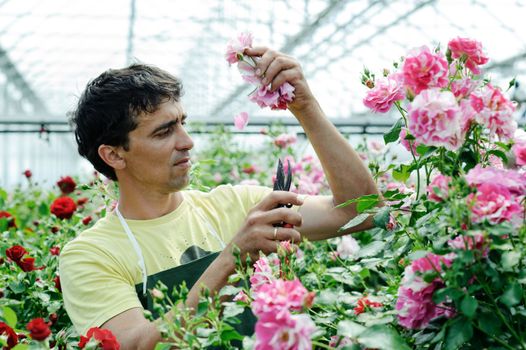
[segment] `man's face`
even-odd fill
[[[186,116],[180,103],[168,100],[159,105],[158,110],[150,114],[142,114],[138,119],[138,125],[136,129],[129,133],[129,149],[123,153],[127,166],[121,171],[131,178],[133,183],[143,189],[157,190],[162,193],[169,193],[180,190],[187,186],[190,180],[189,175],[191,165],[189,152],[193,147],[193,142],[184,127]]]

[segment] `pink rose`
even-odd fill
[[[489,250],[488,243],[483,234],[479,232],[477,232],[470,235],[462,235],[462,234],[458,236],[454,239],[448,241],[448,245],[453,249],[468,250],[476,250],[481,252],[483,257],[487,257]]]
[[[427,188],[428,198],[432,201],[437,202],[441,202],[448,197],[449,190],[448,185],[451,180],[451,178],[447,176],[441,175],[443,174],[439,174],[434,177],[432,181]]]
[[[413,51],[405,58],[403,65],[402,70],[405,85],[415,96],[423,90],[435,87],[445,87],[448,83],[447,72],[448,74],[448,65],[446,60],[441,53],[433,53],[425,46]]]
[[[454,311],[449,309],[443,304],[435,304],[432,299],[435,290],[443,288],[444,284],[440,277],[429,283],[423,280],[422,275],[426,272],[432,271],[441,272],[443,265],[450,266],[452,261],[447,257],[437,255],[429,252],[426,257],[420,258],[415,260],[405,268],[404,275],[398,293],[397,307],[399,324],[408,329],[421,329],[426,327],[432,319],[442,315],[449,317],[454,316]]]
[[[467,97],[474,91],[477,86],[477,82],[474,80],[470,78],[463,78],[460,80],[456,80],[451,83],[451,91],[455,96],[459,100],[463,99]]]
[[[249,298],[247,294],[244,291],[240,291],[233,299],[233,301],[239,301],[247,303],[249,302]]]
[[[274,144],[280,148],[285,148],[293,144],[297,141],[297,138],[295,134],[279,134],[274,140]]]
[[[312,346],[311,337],[316,330],[316,326],[309,316],[304,314],[294,315],[287,314],[285,317],[278,318],[271,314],[258,320],[255,327],[255,334],[256,338],[255,345],[255,350],[311,350]]]
[[[384,113],[388,112],[391,108],[394,102],[404,99],[405,93],[403,86],[393,79],[385,78],[378,78],[373,89],[368,90],[366,97],[363,100],[364,105],[375,112]]]
[[[276,279],[274,272],[267,257],[263,256],[254,263],[254,273],[250,278],[251,290],[253,293],[257,293],[260,287],[266,284],[270,283]],[[279,269],[279,259],[277,263]]]
[[[482,44],[475,40],[464,38],[457,37],[459,38],[452,39],[448,44],[448,47],[451,52],[451,57],[454,59],[458,59],[464,57],[466,58],[465,64],[467,68],[471,70],[475,75],[480,73],[479,65],[482,65],[488,62],[489,58],[485,56],[482,50]]]
[[[480,222],[485,219],[494,224],[506,221],[517,222],[522,219],[523,208],[518,197],[513,196],[511,192],[506,187],[499,183],[485,183],[477,186],[477,193],[469,195],[468,199],[472,204],[472,216],[474,222]]]
[[[409,131],[415,138],[417,142],[422,144],[441,147],[442,146],[450,150],[457,150],[462,145],[464,136],[461,132],[461,116],[459,107],[453,94],[447,90],[443,92],[438,89],[425,90],[415,97],[408,110],[409,126]]]
[[[526,173],[521,173],[515,170],[509,169],[498,169],[491,167],[484,168],[479,164],[469,171],[466,177],[466,179],[469,185],[478,187],[483,184],[489,183],[490,184],[498,184],[505,187],[515,196],[524,196],[526,193]]]
[[[298,311],[302,309],[308,295],[307,289],[306,289],[297,278],[292,281],[278,279],[274,280],[269,283],[261,285],[255,294],[253,303],[252,304],[252,310],[257,317],[264,317],[269,314],[275,314],[278,318],[292,310]]]
[[[491,134],[497,134],[499,137],[507,139],[512,138],[517,127],[517,123],[513,118],[513,114],[515,110],[515,105],[504,96],[499,88],[495,88],[490,84],[487,85],[473,92],[470,96],[470,102],[471,106],[476,113],[475,116],[475,120],[489,129]]]
[[[244,50],[248,48],[252,47],[252,42],[253,38],[251,33],[240,33],[237,38],[229,41],[227,45],[227,49],[225,55],[225,59],[231,64],[238,62],[241,56],[242,57]]]
[[[526,140],[519,140],[513,145],[512,150],[515,157],[515,163],[519,166],[526,166]]]
[[[340,258],[345,260],[348,259],[355,259],[360,249],[358,242],[350,235],[342,236],[336,250]]]
[[[234,123],[235,127],[239,130],[243,130],[248,123],[248,119],[249,117],[247,112],[242,112],[235,116],[234,119]]]

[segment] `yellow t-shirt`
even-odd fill
[[[135,285],[142,282],[142,271],[138,263],[138,257],[116,214],[112,212],[67,244],[61,252],[59,270],[65,308],[78,332],[83,335],[91,327],[100,326],[113,317],[131,308],[142,307],[135,290]],[[243,223],[249,210],[271,192],[270,188],[255,186],[240,186],[222,185],[208,193],[197,191],[183,191],[183,201],[176,210],[164,216],[150,220],[125,220],[141,247],[148,276],[180,265],[199,257],[199,253],[220,251],[222,246],[220,241],[210,233],[210,224],[224,243],[228,244]]]

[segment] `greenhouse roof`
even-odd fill
[[[299,58],[312,89],[329,117],[362,120],[378,117],[369,115],[361,101],[366,90],[359,81],[364,66],[379,74],[411,49],[423,45],[444,47],[451,38],[459,36],[481,40],[490,59],[485,69],[500,86],[507,87],[509,80],[516,76],[520,84],[526,84],[526,2],[518,0],[483,1],[479,0],[349,0],[345,1],[303,0],[235,1],[231,0],[183,1],[155,0],[72,1],[64,0],[0,0],[0,87],[4,91],[0,99],[0,120],[66,120],[66,113],[74,107],[77,98],[88,81],[109,68],[119,68],[136,61],[154,64],[181,77],[185,85],[184,103],[188,114],[194,118],[228,118],[244,110],[255,117],[286,114],[260,109],[245,99],[251,88],[242,81],[236,67],[230,67],[224,58],[226,43],[240,32],[248,31],[254,35],[254,45],[267,45]],[[522,85],[513,93],[516,100],[526,100],[526,93]]]

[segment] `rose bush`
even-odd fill
[[[184,285],[170,292],[160,285],[151,291],[159,312],[179,307],[177,322],[160,321],[160,331],[174,341],[158,348],[200,349],[204,347],[274,349],[526,349],[526,314],[525,303],[526,267],[526,234],[525,215],[526,171],[524,157],[524,137],[513,118],[514,104],[502,91],[480,75],[487,58],[479,42],[458,37],[449,43],[446,52],[424,48],[413,50],[379,78],[365,70],[362,80],[367,89],[364,103],[378,114],[396,109],[401,116],[384,136],[385,146],[367,140],[356,148],[380,187],[383,197],[367,196],[350,200],[343,205],[355,204],[358,214],[341,229],[351,228],[373,215],[374,229],[325,241],[299,243],[297,248],[284,242],[278,253],[247,262],[237,255],[237,271],[217,296],[204,291],[196,311],[188,310],[184,304],[188,291]],[[20,175],[26,184],[8,193],[0,189],[0,294],[0,347],[37,346],[44,348],[119,348],[109,331],[94,329],[82,336],[75,333],[64,310],[57,271],[58,256],[64,244],[114,207],[115,187],[98,177],[84,181],[91,185],[77,185],[66,195],[61,187],[45,192],[30,176]],[[255,151],[244,148],[229,129],[220,126],[200,148],[197,157],[201,161],[193,168],[192,187],[205,190],[223,183],[247,183],[271,185],[277,158],[285,159],[294,176],[293,191],[317,195],[327,190],[318,160],[300,152],[303,141],[281,125],[271,125],[261,132],[262,146]],[[240,65],[243,49],[251,45],[251,37],[245,35],[232,45],[227,60],[238,65],[247,82],[259,84],[251,69]],[[235,329],[238,315],[249,307],[257,318],[255,335],[243,338]],[[235,119],[238,129],[251,124],[244,113]],[[396,142],[405,147],[392,152]],[[406,148],[405,158],[396,153]]]

